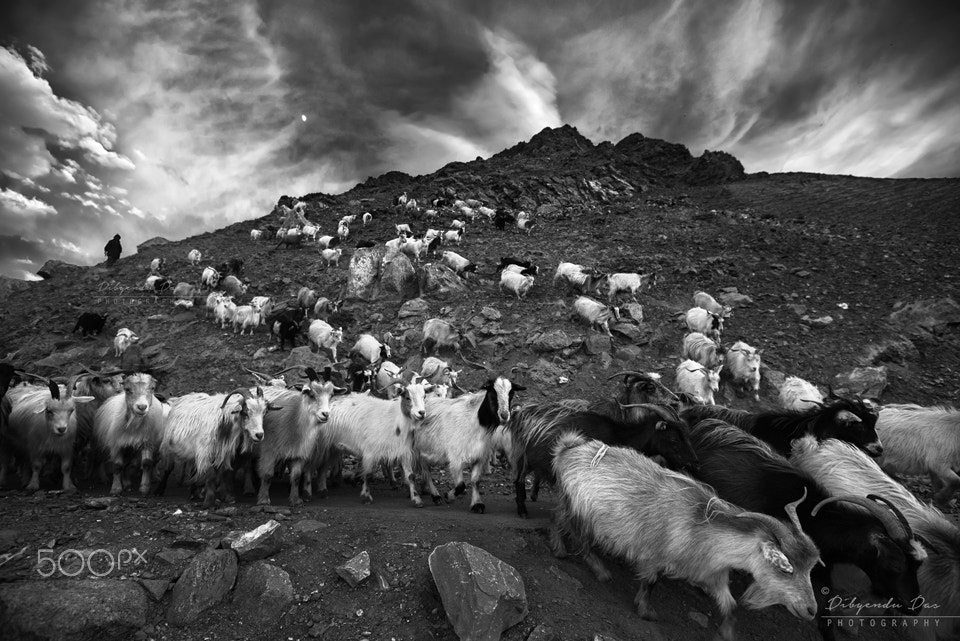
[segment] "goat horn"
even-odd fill
[[[54,382],[50,380],[46,380],[52,398],[55,400],[60,400],[60,391],[58,385]]]
[[[295,370],[298,369],[303,369],[303,366],[297,365],[289,367],[288,367],[273,375],[273,378],[276,378],[285,373],[289,371]]]
[[[822,401],[818,401],[810,399],[801,399],[800,398],[801,402],[805,402],[817,405],[821,407],[823,407],[824,403]]]
[[[896,540],[901,538],[896,533],[900,532],[908,538],[912,538],[912,532],[902,523],[888,510],[881,508],[875,501],[864,497],[851,495],[829,497],[823,500],[816,505],[811,512],[811,516],[816,516],[821,507],[832,502],[846,502],[854,504],[864,508],[872,515],[880,521],[889,535]]]
[[[233,390],[225,395],[224,399],[221,405],[221,409],[223,409],[230,398],[235,394],[240,394],[244,399],[248,399],[252,398],[250,393],[247,388],[240,387]]]
[[[797,501],[789,503],[784,507],[785,512],[786,512],[795,528],[799,531],[803,531],[797,515],[796,509],[800,504],[806,500],[808,492],[806,486],[804,486],[803,495]]]
[[[49,383],[50,381],[49,379],[38,375],[21,370],[15,370],[18,375],[30,377],[41,381],[45,383]]]
[[[268,376],[264,374],[253,370],[248,368],[241,363],[240,365],[241,369],[254,376],[258,381],[258,382],[262,381],[269,380]]]
[[[94,371],[82,363],[76,362],[75,364],[82,368],[86,372],[94,376],[101,377],[109,377],[114,376],[120,374],[126,374],[126,370],[112,370],[105,372],[98,372]]]
[[[914,536],[911,526],[899,508],[890,501],[884,497],[879,495],[870,494],[866,497],[873,501],[880,503],[888,508],[897,518],[905,530],[908,537],[912,539]]]
[[[611,380],[620,376],[629,375],[641,376],[649,379],[649,374],[642,372],[630,370],[625,370],[609,376],[608,375],[607,380]]]
[[[318,377],[316,371],[311,367],[307,367],[303,370],[310,381],[317,381]]]

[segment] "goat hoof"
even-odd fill
[[[110,496],[117,497],[121,495],[123,490],[111,489],[110,493]]]
[[[268,506],[271,504],[269,499],[265,499],[267,500],[258,500],[256,504],[258,506]]]
[[[374,502],[373,501],[372,497],[368,496],[362,496],[360,501],[364,504],[371,504]]]
[[[482,503],[478,503],[471,506],[471,512],[481,514],[485,513],[485,505]]]
[[[319,498],[324,499],[328,497],[328,491],[324,489],[325,490],[322,490],[318,491],[318,496]]]

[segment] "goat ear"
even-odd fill
[[[659,421],[656,423],[655,430],[658,431],[663,431],[667,429],[667,425],[665,421]]]
[[[851,425],[862,422],[860,418],[848,410],[843,410],[838,412],[836,416],[837,420],[847,425]]]
[[[350,390],[347,388],[335,387],[333,388],[335,396],[336,395],[347,394]]]
[[[784,554],[776,544],[770,541],[763,541],[761,544],[761,550],[763,554],[764,560],[777,569],[783,572],[790,574],[794,574],[794,569],[792,565]]]
[[[527,388],[524,386],[517,384],[513,383],[511,386],[513,391],[525,391]]]
[[[39,414],[44,412],[46,408],[46,407],[45,403],[40,402],[34,412],[34,414]]]
[[[91,396],[74,396],[73,399],[76,403],[87,403],[95,400],[95,397]]]

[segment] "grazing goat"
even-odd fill
[[[696,291],[693,296],[693,302],[695,307],[701,308],[713,314],[724,318],[729,316],[732,311],[731,307],[719,304],[710,294],[703,291]]]
[[[425,321],[423,328],[421,350],[422,354],[438,353],[444,349],[451,349],[458,354],[461,350],[460,339],[460,333],[452,324],[437,318],[432,318]]]
[[[579,296],[574,302],[573,309],[577,316],[582,320],[587,322],[591,328],[601,329],[605,332],[607,336],[612,336],[609,326],[609,322],[616,317],[615,312],[606,305],[594,299],[587,296]]]
[[[725,355],[727,372],[730,376],[735,387],[740,389],[753,391],[754,400],[759,401],[760,374],[762,349],[758,350],[742,341],[737,341],[734,345],[726,350]]]
[[[165,259],[161,257],[152,259],[150,266],[150,273],[154,275],[160,275],[165,267]]]
[[[399,249],[403,253],[408,256],[416,262],[420,261],[422,257],[426,255],[428,249],[429,243],[423,239],[407,238],[401,245]]]
[[[308,337],[311,344],[316,346],[316,351],[318,354],[321,348],[330,350],[332,363],[337,361],[337,345],[343,341],[343,332],[342,327],[334,330],[332,326],[326,322],[318,319],[311,322],[308,329]]]
[[[377,370],[375,378],[377,395],[393,400],[397,396],[404,383],[401,373],[401,368],[391,361],[387,360],[382,362]]]
[[[337,246],[340,242],[340,238],[335,236],[329,235],[318,237],[317,242],[318,248],[321,250],[329,248],[333,248]]]
[[[250,232],[250,237],[252,241],[259,241],[263,236],[263,231],[258,229],[252,229]]]
[[[655,283],[656,273],[643,275],[635,273],[614,273],[608,275],[606,279],[608,287],[608,299],[611,304],[619,292],[629,292],[632,299],[636,301],[636,296],[637,292],[644,288],[648,288]]]
[[[249,285],[242,283],[235,275],[229,275],[224,278],[221,283],[221,286],[227,294],[235,298],[239,298],[246,294]]]
[[[786,378],[779,391],[779,400],[782,407],[788,410],[799,411],[806,411],[823,405],[824,399],[822,394],[814,385],[799,377],[791,376]]]
[[[817,622],[824,639],[832,639],[834,630],[828,617],[827,596],[834,593],[830,572],[836,564],[853,563],[870,578],[872,594],[899,604],[906,615],[920,609],[907,607],[919,594],[917,571],[926,555],[907,523],[881,499],[849,494],[831,496],[823,491],[813,478],[795,468],[783,457],[775,453],[764,443],[740,429],[715,419],[707,419],[699,423],[692,431],[691,439],[700,463],[695,476],[715,490],[719,497],[747,510],[766,513],[785,522],[784,502],[805,491],[808,497],[797,508],[797,516],[802,527],[818,547],[824,565],[815,567],[811,575],[819,605]]]
[[[551,468],[552,450],[558,439],[567,432],[575,432],[608,444],[632,448],[646,455],[662,457],[668,466],[675,469],[695,469],[698,464],[696,455],[690,442],[689,429],[673,409],[658,405],[644,405],[640,420],[626,421],[595,412],[572,408],[570,404],[561,402],[527,405],[514,412],[509,427],[514,448],[515,490],[518,516],[527,517],[525,477],[532,472],[536,477],[531,499],[535,502],[540,480],[552,481],[553,473]],[[633,409],[642,409],[639,404]]]
[[[339,262],[342,255],[342,249],[339,247],[333,249],[328,248],[321,251],[321,256],[326,263],[326,267],[339,266]]]
[[[219,322],[221,329],[225,329],[228,322],[232,323],[235,312],[237,308],[236,304],[233,302],[232,297],[224,294],[217,297],[214,309],[214,316],[215,322]],[[209,306],[209,297],[208,304]]]
[[[879,461],[882,468],[889,473],[913,475],[928,474],[933,487],[935,504],[946,512],[955,493],[960,487],[960,478],[954,470],[960,470],[960,410],[948,407],[925,407],[909,404],[889,404],[880,409],[876,427],[877,434],[885,445],[885,454]]]
[[[591,544],[628,562],[641,584],[634,601],[640,617],[657,618],[649,599],[653,582],[662,574],[687,581],[704,589],[716,602],[723,617],[719,635],[727,641],[734,639],[733,612],[737,602],[728,589],[731,569],[751,574],[753,581],[741,598],[741,603],[752,610],[782,604],[796,617],[811,620],[818,609],[809,575],[819,556],[815,545],[801,529],[795,508],[805,497],[784,507],[790,526],[765,514],[746,511],[719,498],[710,488],[683,475],[661,467],[633,449],[612,447],[575,433],[561,436],[554,449],[553,468],[560,494],[551,541],[555,554],[563,554],[562,533],[582,544],[586,561],[600,580],[609,580],[610,574],[590,548]]]
[[[7,469],[11,460],[14,456],[22,461],[25,480],[27,468],[31,470],[30,480],[24,488],[28,491],[40,490],[40,475],[46,455],[59,456],[63,490],[67,492],[76,491],[71,475],[78,425],[76,410],[78,406],[96,400],[91,396],[73,396],[72,381],[62,391],[56,382],[48,381],[47,388],[32,386],[22,386],[11,389],[2,400],[0,412],[4,417],[0,422],[5,425],[0,437],[0,488],[5,485]]]
[[[310,288],[304,286],[299,289],[296,297],[299,307],[304,310],[307,315],[314,307],[318,299],[318,295],[316,291]]]
[[[465,277],[467,273],[471,272],[476,273],[479,266],[453,251],[443,251],[441,261],[449,267],[460,276]]]
[[[516,223],[517,228],[521,231],[525,231],[529,235],[532,230],[536,225],[537,223],[529,219],[519,219]]]
[[[707,368],[712,369],[721,364],[723,357],[717,344],[703,334],[698,332],[693,332],[684,337],[682,349],[682,358],[692,360]]]
[[[354,214],[349,215],[345,215],[340,219],[339,224],[352,225],[355,221],[358,215]]]
[[[425,407],[427,416],[416,428],[414,442],[427,488],[434,502],[441,503],[444,499],[437,490],[429,473],[429,464],[447,465],[450,482],[454,484],[445,497],[448,502],[463,494],[467,485],[463,480],[463,468],[470,468],[469,485],[471,493],[470,512],[484,513],[485,508],[480,491],[480,480],[484,466],[489,460],[493,445],[492,434],[499,426],[507,424],[511,417],[510,409],[515,392],[527,389],[501,376],[486,382],[480,391],[466,394],[455,399],[430,397],[426,399]]]
[[[367,212],[363,214],[362,220],[362,224],[365,226],[372,222],[373,217],[371,213]]]
[[[349,352],[351,357],[356,355],[361,357],[365,364],[378,364],[382,361],[391,358],[391,350],[388,344],[382,343],[370,334],[361,334]]]
[[[338,238],[341,242],[346,240],[349,236],[350,232],[349,226],[341,222],[338,226],[337,233]]]
[[[310,241],[314,241],[316,237],[319,232],[319,227],[315,225],[303,225],[301,232],[302,236],[307,237]]]
[[[695,361],[689,359],[680,363],[676,369],[676,381],[679,392],[687,394],[693,398],[699,403],[710,405],[715,405],[714,395],[719,389],[720,372],[723,368],[723,364],[714,369],[708,368]]]
[[[499,289],[501,293],[505,290],[516,294],[518,300],[522,300],[528,295],[534,284],[535,278],[531,275],[525,275],[504,269],[501,273],[499,284]]]
[[[457,385],[458,377],[462,370],[453,370],[448,363],[435,357],[431,356],[424,359],[420,369],[420,373],[423,378],[429,382],[436,385],[447,385],[453,387]]]
[[[562,280],[581,294],[589,294],[598,287],[602,282],[603,276],[591,270],[587,270],[584,266],[572,263],[561,262],[558,266],[553,279],[555,287],[558,280]]]
[[[196,249],[192,249],[188,252],[187,257],[188,261],[194,266],[198,265],[202,259],[202,253]]]
[[[159,447],[162,434],[163,410],[160,402],[154,394],[155,382],[151,374],[135,373],[126,377],[123,383],[123,393],[108,398],[97,410],[94,420],[94,439],[101,449],[107,450],[114,467],[110,494],[116,496],[122,493],[122,471],[127,451],[132,450],[141,454],[141,480],[139,489],[142,496],[149,493],[151,475],[154,463],[154,455]]]
[[[73,334],[79,329],[82,337],[92,334],[99,335],[102,331],[108,317],[108,315],[89,312],[84,312],[79,317],[72,331]]]
[[[337,401],[333,406],[330,419],[321,432],[317,450],[322,458],[317,476],[320,496],[326,496],[326,477],[337,449],[345,450],[361,458],[362,489],[361,497],[362,503],[373,503],[373,498],[369,488],[369,477],[382,459],[388,462],[399,461],[409,490],[411,500],[416,507],[422,507],[423,503],[414,481],[414,434],[425,417],[425,394],[432,390],[432,386],[421,382],[413,382],[401,388],[398,400],[388,400],[366,395],[351,395]]]
[[[203,393],[193,393],[170,399],[170,410],[164,422],[160,451],[165,467],[155,493],[162,496],[177,459],[193,465],[194,473],[193,482],[205,484],[203,508],[208,509],[214,505],[217,475],[232,469],[232,461],[237,451],[247,451],[252,443],[261,441],[264,436],[263,420],[267,410],[277,409],[266,401],[262,390],[258,385],[255,397],[244,387],[225,394],[210,395]]]
[[[311,459],[321,432],[328,428],[331,415],[331,398],[335,395],[347,393],[347,389],[335,386],[330,380],[330,369],[324,370],[322,382],[313,369],[305,368],[309,381],[300,391],[269,387],[263,392],[270,405],[278,409],[264,415],[264,439],[258,443],[253,444],[252,453],[256,460],[256,467],[260,482],[257,505],[270,505],[270,486],[277,464],[287,460],[289,468],[290,493],[289,500],[291,507],[301,506],[303,502],[300,496],[300,485],[305,463]]]
[[[322,297],[317,299],[313,309],[313,313],[315,318],[325,319],[332,314],[339,312],[344,300],[339,299],[332,301],[325,297]]]
[[[127,328],[122,328],[118,330],[114,340],[114,357],[121,357],[128,347],[139,340],[139,337],[132,331]]]
[[[460,227],[459,229],[451,230],[444,232],[442,236],[442,245],[454,244],[460,246],[464,232],[464,228]]]
[[[400,235],[406,234],[412,236],[413,232],[408,224],[404,223],[405,224],[396,224],[395,226],[396,232]]]
[[[720,342],[720,337],[723,330],[723,318],[720,316],[699,307],[690,308],[686,313],[685,320],[688,329],[692,332],[698,332],[710,337],[718,343]]]
[[[877,418],[876,408],[860,400],[832,398],[828,403],[802,412],[779,410],[766,411],[755,413],[721,407],[695,406],[684,408],[680,414],[689,424],[707,418],[716,418],[734,425],[771,445],[775,451],[784,456],[790,456],[792,442],[809,434],[820,440],[833,438],[846,441],[862,449],[873,457],[883,454],[883,447],[875,429]]]
[[[923,629],[917,637],[927,639],[955,639],[960,628],[960,531],[954,523],[935,508],[924,504],[902,485],[891,478],[879,468],[877,464],[862,452],[849,444],[833,439],[818,441],[810,435],[794,442],[790,460],[792,464],[810,476],[828,493],[881,497],[901,513],[919,541],[923,544],[927,557],[919,567],[918,576],[922,600],[918,601],[925,609],[936,607],[928,612],[928,616],[939,617],[939,625]]]

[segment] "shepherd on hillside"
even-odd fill
[[[106,266],[111,267],[118,260],[122,252],[122,246],[120,241],[121,237],[120,234],[116,234],[104,247],[104,252],[107,257]]]

